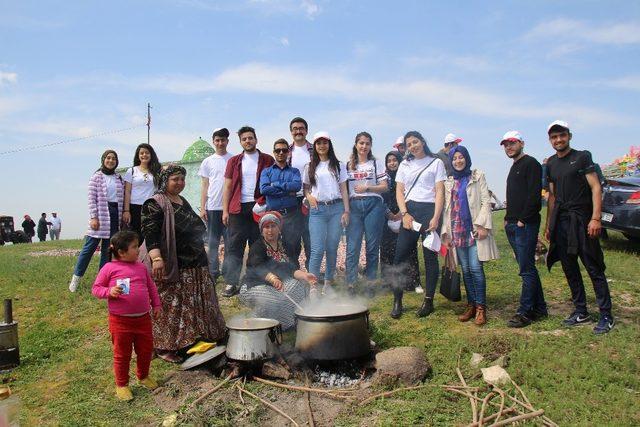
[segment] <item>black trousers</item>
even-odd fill
[[[390,230],[385,222],[382,238],[380,245],[380,260],[381,274],[382,278],[385,283],[391,283],[394,276],[395,269],[392,267],[395,257],[398,234]],[[415,287],[421,286],[418,258],[417,246],[414,245],[413,249],[410,254],[408,260],[407,269],[408,279],[405,290],[409,291],[413,291]]]
[[[260,238],[258,224],[254,221],[252,210],[255,202],[241,203],[241,212],[237,214],[230,214],[227,231],[229,240],[228,245],[225,242],[225,282],[228,284],[238,286],[241,272],[243,267],[244,254],[247,243],[250,245]]]
[[[144,239],[144,238],[141,232],[141,217],[142,205],[131,204],[129,205],[131,220],[129,226],[131,231],[137,232],[139,241],[139,245],[141,245]]]
[[[587,306],[585,288],[578,262],[579,256],[592,282],[600,313],[610,315],[612,304],[607,280],[600,262],[602,258],[602,252],[599,241],[588,237],[586,228],[579,231],[585,235],[579,236],[578,255],[568,254],[568,235],[570,228],[570,217],[559,216],[555,236],[558,255],[571,292],[572,299],[576,312],[583,314],[587,314]]]
[[[301,251],[300,244],[305,228],[305,217],[299,208],[295,208],[282,214],[283,220],[283,226],[281,232],[284,247],[290,262],[299,267],[299,256]],[[308,233],[308,226],[307,228],[307,235]]]
[[[412,250],[415,250],[416,245],[420,237],[420,233],[401,227],[396,244],[396,251],[393,264],[401,267],[397,274],[395,275],[393,283],[394,292],[400,292],[407,287],[407,282],[411,279],[408,273],[409,265],[408,259]],[[438,254],[423,247],[423,254],[426,273],[426,282],[425,297],[434,298],[439,272]],[[415,221],[428,227],[429,222],[433,216],[435,209],[435,203],[427,203],[411,201],[406,203],[408,213],[413,217]]]

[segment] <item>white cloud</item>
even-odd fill
[[[2,86],[5,84],[13,84],[17,83],[17,77],[18,77],[17,73],[11,72],[6,72],[0,71],[0,86]]]
[[[428,54],[421,56],[413,56],[402,58],[401,61],[405,64],[412,67],[426,67],[443,66],[461,69],[465,71],[484,72],[494,71],[497,67],[484,57],[476,55],[465,55],[437,54]]]
[[[300,4],[300,6],[303,10],[308,18],[313,20],[321,11],[320,6],[315,2],[311,0],[303,0]]]
[[[280,42],[283,46],[288,47],[290,44],[289,39],[286,37],[281,37],[280,40]]]
[[[640,23],[634,22],[611,24],[605,24],[598,26],[592,23],[564,18],[559,18],[551,21],[541,23],[536,26],[525,35],[525,39],[529,40],[546,39],[557,41],[578,41],[606,45],[631,45],[640,44]]]
[[[382,80],[378,81],[365,81],[334,70],[311,69],[256,63],[250,63],[234,68],[228,69],[214,77],[186,76],[164,76],[146,78],[142,81],[128,82],[134,88],[184,94],[233,91],[241,91],[257,93],[325,98],[342,98],[352,100],[368,99],[387,105],[394,105],[408,103],[417,106],[489,117],[516,118],[546,118],[559,116],[580,118],[592,124],[603,123],[623,123],[628,119],[596,108],[566,105],[532,105],[513,97],[460,84],[430,79],[407,81]]]
[[[611,80],[606,83],[610,86],[622,89],[630,90],[635,91],[640,91],[640,75],[631,75],[623,77],[617,79]]]

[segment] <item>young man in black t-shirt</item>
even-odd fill
[[[606,267],[598,238],[601,232],[601,185],[590,152],[574,150],[569,146],[572,136],[568,123],[561,121],[555,121],[548,126],[549,141],[556,152],[547,162],[547,176],[549,184],[549,198],[545,236],[550,243],[547,264],[549,270],[556,261],[560,261],[570,288],[575,309],[573,313],[562,322],[567,326],[574,326],[592,321],[587,310],[585,290],[577,259],[580,258],[592,281],[601,317],[593,332],[600,335],[609,332],[615,323],[611,310],[611,300],[607,280],[604,273]]]
[[[524,153],[524,141],[519,131],[509,131],[504,135],[500,144],[504,147],[505,154],[514,161],[507,179],[507,206],[504,225],[507,237],[516,257],[519,267],[519,274],[522,279],[522,287],[519,307],[513,318],[508,321],[507,326],[516,328],[525,327],[533,321],[545,318],[548,313],[541,282],[535,263],[535,254],[541,219],[540,215],[541,203],[542,171],[540,163],[534,158]]]

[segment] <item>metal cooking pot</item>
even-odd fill
[[[307,310],[303,312],[298,309],[295,313],[297,325],[297,330],[295,347],[306,359],[317,360],[338,360],[359,358],[367,355],[371,352],[369,334],[369,311],[366,306],[355,304],[337,303],[327,310]]]
[[[280,322],[274,319],[264,318],[236,318],[231,320],[227,323],[228,335],[228,339],[226,347],[226,356],[230,359],[249,362],[256,362],[266,360],[271,358],[275,355],[276,349],[282,342],[282,328]]]

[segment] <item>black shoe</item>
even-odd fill
[[[545,320],[547,317],[548,319],[548,312],[539,312],[533,311],[535,312],[531,312],[529,316],[531,320],[531,321],[535,322]]]
[[[395,292],[394,295],[394,301],[393,308],[390,315],[393,319],[397,319],[401,317],[403,309],[402,304],[402,293]]]
[[[239,288],[238,290],[237,286],[231,284],[227,284],[225,288],[222,293],[222,296],[227,297],[231,297],[235,295],[239,292]]]
[[[416,312],[416,316],[421,318],[429,315],[434,312],[433,299],[431,298],[426,297],[423,301],[422,305],[418,311]]]
[[[562,322],[564,326],[571,327],[591,322],[592,320],[588,313],[582,313],[574,312],[567,318]]]
[[[594,327],[593,332],[598,335],[608,333],[612,329],[615,324],[614,318],[610,315],[602,315],[597,325]]]
[[[511,328],[520,328],[525,327],[531,324],[531,319],[518,313],[517,313],[507,322],[507,326]]]

